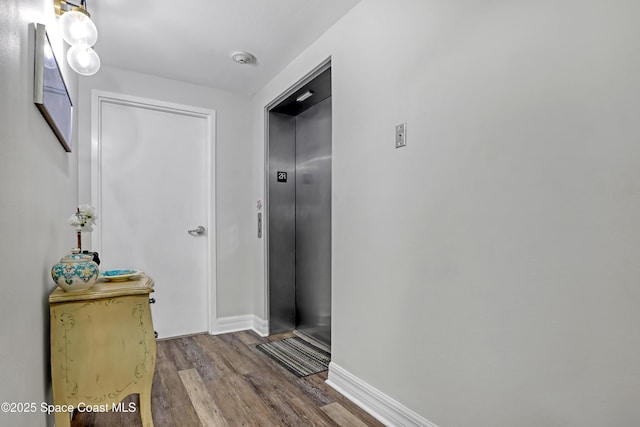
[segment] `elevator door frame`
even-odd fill
[[[331,58],[328,58],[267,105],[264,110],[265,124],[265,181],[264,185],[265,191],[264,212],[261,222],[263,234],[264,254],[264,274],[265,280],[264,311],[267,317],[268,333],[272,334],[271,327],[270,288],[270,228],[269,224],[270,184],[270,134],[269,125],[270,119],[269,115],[272,109],[305,85],[313,80],[325,71],[331,67]],[[295,332],[295,318],[292,330]]]

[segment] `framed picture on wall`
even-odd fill
[[[35,47],[34,102],[66,151],[71,153],[72,121],[73,106],[59,66],[54,54],[44,24],[35,24]]]

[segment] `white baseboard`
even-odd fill
[[[262,337],[268,336],[268,322],[254,315],[241,315],[239,316],[232,316],[215,319],[211,334],[215,335],[248,330],[252,330]]]
[[[267,337],[269,334],[269,322],[254,315],[253,318],[253,325],[252,330],[262,337]]]
[[[328,379],[326,383],[338,391],[387,426],[392,427],[438,427],[400,403],[391,398],[334,363],[330,361]]]

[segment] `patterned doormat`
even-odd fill
[[[306,376],[327,370],[330,359],[330,354],[297,337],[293,337],[277,341],[257,345],[256,347],[286,368],[295,374],[300,377]]]

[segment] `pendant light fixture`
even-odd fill
[[[89,76],[94,74],[100,69],[100,59],[97,53],[92,48],[83,46],[71,46],[67,53],[67,61],[72,69],[77,73],[82,75]]]
[[[98,35],[97,28],[91,19],[86,7],[86,1],[84,0],[78,5],[62,0],[54,0],[56,15],[60,17],[59,24],[60,31],[63,39],[71,46],[67,53],[67,61],[72,69],[77,73],[82,75],[89,76],[94,74],[100,69],[100,59],[98,55],[91,47],[96,43]]]

